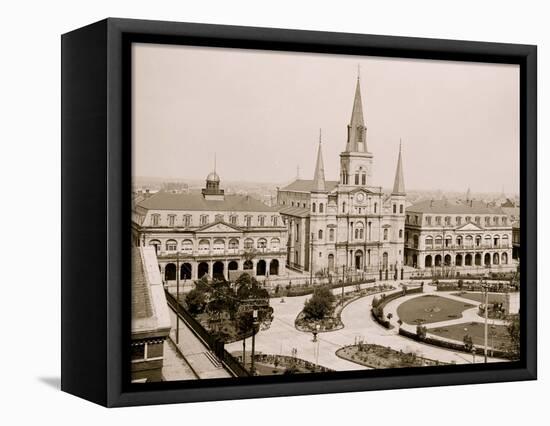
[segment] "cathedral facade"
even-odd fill
[[[360,82],[358,77],[350,122],[347,127],[347,138],[344,151],[340,153],[340,175],[337,180],[325,180],[321,138],[320,138],[313,180],[298,179],[277,191],[277,203],[288,229],[287,264],[290,268],[315,274],[347,275],[361,273],[379,273],[383,271],[392,271],[403,267],[405,214],[405,193],[401,149],[399,151],[393,189],[390,194],[384,193],[381,187],[372,184],[373,153],[368,151],[367,138],[367,128],[364,122]]]

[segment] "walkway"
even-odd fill
[[[454,362],[458,364],[471,363],[473,358],[467,354],[448,350],[414,341],[397,334],[397,328],[390,330],[383,328],[372,319],[370,310],[374,294],[357,300],[345,307],[340,316],[345,326],[343,329],[319,334],[318,343],[312,342],[312,334],[298,331],[294,326],[295,318],[302,309],[305,301],[309,296],[285,298],[285,303],[280,303],[280,299],[272,299],[271,304],[274,309],[274,319],[270,328],[264,331],[260,331],[256,337],[256,352],[275,354],[292,356],[292,349],[297,348],[297,357],[313,362],[317,362],[316,351],[319,347],[318,364],[338,371],[368,369],[366,367],[341,359],[335,355],[336,350],[343,346],[354,344],[358,339],[362,339],[366,342],[380,345],[407,352],[414,352],[421,356],[431,359],[449,363]],[[226,346],[227,350],[231,352],[242,350],[242,340]],[[378,282],[374,284],[361,285],[364,288],[384,283]],[[502,361],[490,357],[489,362]],[[390,281],[386,283],[398,286],[396,282]],[[333,289],[334,294],[338,294],[339,289]],[[251,342],[249,338],[247,342],[247,350]],[[477,356],[475,362],[480,361]]]
[[[223,378],[232,377],[230,373],[226,371],[216,358],[202,342],[195,335],[186,325],[184,321],[180,320],[179,327],[179,343],[177,346],[181,354],[195,373],[200,379],[213,378]],[[176,337],[176,313],[170,308],[170,315],[172,324],[172,328],[170,334],[170,338],[175,345]]]

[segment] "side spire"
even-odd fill
[[[404,177],[403,173],[402,158],[402,143],[400,138],[400,141],[398,159],[394,183],[392,194],[397,195],[404,195],[405,193]]]
[[[324,169],[324,165],[322,153],[322,132],[320,128],[319,137],[319,143],[315,170],[313,184],[314,191],[319,192],[326,192],[326,187]]]

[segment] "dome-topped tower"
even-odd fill
[[[202,191],[204,198],[208,200],[224,200],[224,190],[220,189],[220,178],[216,171],[216,163],[214,163],[214,170],[207,175],[206,182],[206,187]]]

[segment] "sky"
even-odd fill
[[[373,184],[379,186],[392,188],[400,140],[402,141],[405,187],[412,190],[437,190],[487,192],[519,193],[519,66],[512,65],[320,54],[146,44],[133,44],[132,101],[133,176],[175,179],[203,179],[215,167],[222,181],[271,182],[285,184],[296,178],[298,166],[303,179],[313,179],[320,128],[322,132],[325,178],[337,181],[339,173],[339,153],[344,151],[358,72],[360,76],[364,116],[367,128],[367,149],[374,154]]]

